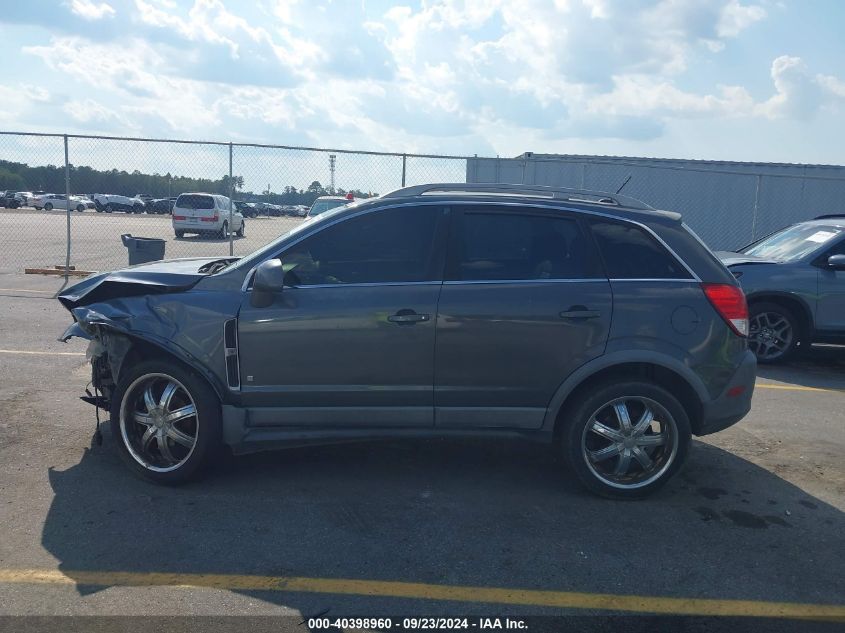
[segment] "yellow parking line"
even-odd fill
[[[63,352],[41,351],[13,350],[0,349],[0,353],[7,354],[34,355],[57,356],[85,356],[85,353],[81,352]]]
[[[828,392],[837,393],[845,391],[844,389],[828,388],[822,388],[793,385],[784,385],[764,383],[760,383],[758,382],[755,388],[765,389],[798,391],[819,392]]]
[[[845,606],[765,601],[659,597],[485,587],[458,586],[390,581],[247,575],[139,572],[71,571],[24,569],[0,569],[0,583],[147,587],[156,586],[188,588],[207,588],[229,590],[319,593],[462,602],[505,604],[577,609],[712,616],[742,616],[800,618],[826,618],[845,619]]]

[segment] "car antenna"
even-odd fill
[[[631,175],[629,174],[625,179],[621,185],[616,191],[615,193],[618,195],[631,179]]]

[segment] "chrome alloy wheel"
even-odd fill
[[[582,434],[582,454],[586,464],[593,475],[609,486],[622,489],[643,487],[660,478],[673,463],[678,451],[678,430],[675,420],[665,407],[650,398],[631,396],[615,399],[601,406],[590,418]]]
[[[762,312],[750,318],[748,345],[752,352],[759,358],[765,360],[774,360],[786,353],[792,344],[794,334],[792,325],[783,315],[775,312]]]
[[[170,472],[179,468],[188,460],[196,447],[199,428],[199,419],[195,402],[188,391],[180,382],[165,374],[145,374],[135,380],[125,392],[120,409],[120,429],[123,441],[130,455],[146,469],[156,472]]]

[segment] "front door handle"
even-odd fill
[[[414,310],[404,309],[397,312],[397,313],[388,317],[388,321],[399,324],[414,324],[420,322],[425,322],[430,320],[430,315],[417,313]]]
[[[599,317],[601,313],[597,310],[591,310],[582,305],[577,305],[571,307],[567,310],[559,313],[560,318],[565,319],[590,319]]]

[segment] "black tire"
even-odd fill
[[[111,204],[110,203],[105,205],[105,212],[107,213],[111,213],[113,212],[113,208]]]
[[[81,204],[76,207],[77,212],[81,212],[80,213],[85,211],[85,206]]]
[[[582,484],[593,493],[609,498],[620,499],[637,499],[646,497],[660,488],[681,468],[687,457],[691,438],[691,426],[685,409],[671,393],[659,386],[636,380],[626,381],[609,381],[590,388],[567,407],[563,414],[561,438],[563,454],[569,466]],[[628,415],[630,430],[626,432],[616,408],[621,403]],[[639,424],[647,421],[645,415],[646,407],[652,411],[653,421],[637,431]],[[624,473],[616,475],[627,455]],[[650,463],[652,467],[647,468],[642,462]]]
[[[127,371],[120,379],[111,401],[111,428],[118,452],[125,463],[135,474],[158,484],[173,485],[199,478],[205,469],[219,456],[222,443],[220,402],[212,388],[193,371],[174,361],[162,358],[140,362]],[[150,410],[143,395],[146,385],[151,385],[152,401],[158,406],[165,401],[164,392],[171,383],[178,385],[168,401],[181,406],[175,411],[186,410],[185,401],[195,405],[196,415],[183,415],[179,422],[177,438],[194,440],[190,449],[169,438],[175,424],[160,423],[155,413],[145,416],[141,411],[137,414],[150,420],[150,425],[136,422],[128,414],[139,409]],[[157,434],[146,445],[150,448],[145,452],[141,447],[146,431],[138,438],[144,429],[162,434],[160,439]],[[158,444],[162,437],[167,448],[165,453],[179,464],[170,464]],[[125,415],[125,424],[120,423]],[[156,385],[166,385],[163,389]]]
[[[241,225],[239,229],[235,232],[236,236],[243,238],[245,235],[245,220],[243,220]]]
[[[229,235],[228,230],[228,222],[224,221],[222,226],[220,230],[218,231],[217,236],[220,239],[224,239],[228,238]]]
[[[53,205],[50,203],[46,203],[44,207],[45,212],[46,211],[50,211],[53,209]]]
[[[183,230],[176,230],[175,232],[176,238],[180,239],[185,237],[185,231]]]
[[[784,363],[794,356],[801,341],[801,323],[792,310],[780,304],[771,302],[760,302],[749,305],[749,349],[754,352],[759,363],[770,364]]]

